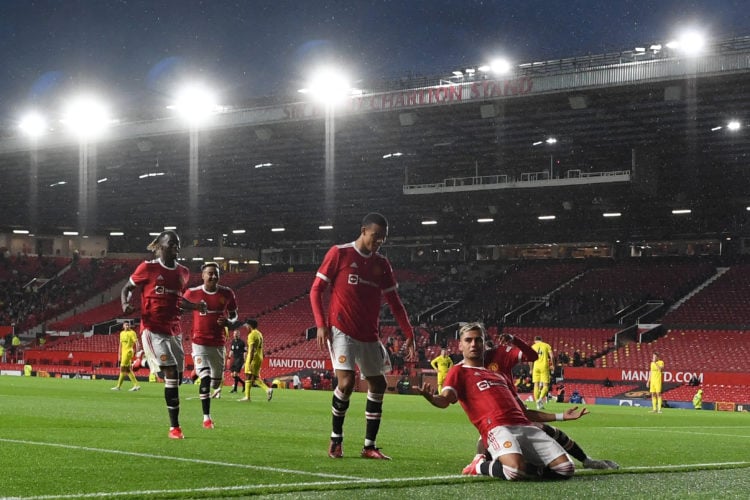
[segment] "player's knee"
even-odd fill
[[[556,465],[550,466],[550,470],[554,473],[561,479],[570,479],[574,475],[575,469],[574,463],[569,460],[568,460]]]
[[[516,481],[524,479],[524,475],[522,471],[515,467],[503,464],[501,468],[502,473],[504,478],[509,481]]]

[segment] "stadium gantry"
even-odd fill
[[[64,229],[105,236],[116,229],[130,236],[121,251],[143,250],[150,230],[166,225],[178,226],[187,243],[229,235],[225,243],[265,247],[314,245],[350,237],[364,212],[379,210],[390,217],[393,234],[408,240],[486,244],[717,238],[749,236],[747,226],[750,185],[747,168],[750,139],[746,128],[734,131],[726,126],[733,119],[746,126],[750,110],[750,37],[713,41],[702,54],[689,57],[667,50],[632,51],[517,65],[508,75],[497,78],[478,71],[453,79],[414,79],[367,89],[327,116],[322,107],[295,99],[227,108],[194,133],[175,118],[121,121],[97,142],[82,143],[58,131],[33,143],[17,134],[0,139],[0,166],[3,172],[3,232],[26,228],[38,235],[60,235]],[[690,209],[688,216],[674,216],[674,209]],[[542,215],[555,215],[555,221],[538,220]],[[321,232],[320,225],[333,225],[333,231]],[[271,233],[272,227],[285,227],[284,233]],[[240,227],[246,234],[231,234]]]

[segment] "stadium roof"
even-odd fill
[[[209,126],[192,132],[172,118],[125,123],[113,127],[108,138],[84,146],[59,133],[40,140],[34,149],[20,136],[0,140],[3,231],[21,228],[55,236],[68,228],[101,235],[117,230],[142,236],[165,225],[175,225],[186,240],[214,238],[223,233],[246,244],[265,246],[353,238],[362,215],[375,209],[390,217],[392,235],[423,241],[457,241],[477,244],[668,239],[749,236],[746,225],[750,203],[750,41],[742,38],[715,42],[704,55],[689,58],[673,53],[623,53],[521,65],[508,77],[475,74],[470,78],[402,83],[401,88],[369,89],[327,119],[323,110],[309,103],[292,102],[225,111]],[[593,182],[587,173],[626,172],[628,181]],[[691,209],[690,215],[674,215],[672,209]],[[578,180],[559,186],[553,181],[570,178]],[[729,130],[729,120],[736,120],[740,130]],[[556,215],[555,220],[538,220],[539,215]],[[318,230],[324,224],[334,225],[334,231]],[[494,222],[478,224],[477,218],[492,218]],[[245,234],[231,235],[234,229],[246,229]],[[409,190],[406,185],[435,188]],[[621,213],[620,217],[603,217],[604,213]],[[270,231],[284,226],[284,233]]]

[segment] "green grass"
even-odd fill
[[[187,439],[181,441],[167,440],[168,421],[161,384],[145,384],[138,393],[109,391],[113,382],[1,376],[0,387],[0,497],[43,498],[119,497],[124,498],[214,498],[280,495],[289,498],[515,498],[531,496],[565,498],[747,498],[750,487],[750,418],[748,414],[665,409],[662,415],[649,414],[644,408],[590,406],[591,414],[578,421],[559,424],[593,457],[616,460],[622,467],[618,472],[579,470],[571,481],[512,483],[478,477],[462,477],[459,472],[472,457],[477,434],[457,405],[445,410],[435,409],[419,396],[387,395],[378,443],[393,461],[371,461],[358,458],[364,434],[364,394],[354,394],[345,427],[344,460],[330,460],[326,453],[330,428],[330,392],[278,390],[270,404],[258,388],[254,389],[252,404],[239,403],[227,393],[211,405],[217,429],[204,431],[196,386],[182,386],[181,424]],[[550,404],[549,411],[561,411],[568,405]]]

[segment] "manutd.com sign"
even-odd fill
[[[301,370],[305,369],[322,370],[331,369],[330,364],[331,364],[330,360],[312,359],[286,358],[264,358],[264,367],[273,368],[280,368],[294,370]]]
[[[663,381],[665,382],[688,383],[694,376],[698,378],[702,384],[704,376],[702,372],[677,372],[665,371],[663,374]],[[621,375],[621,380],[624,381],[647,382],[650,371],[628,370],[622,370]]]

